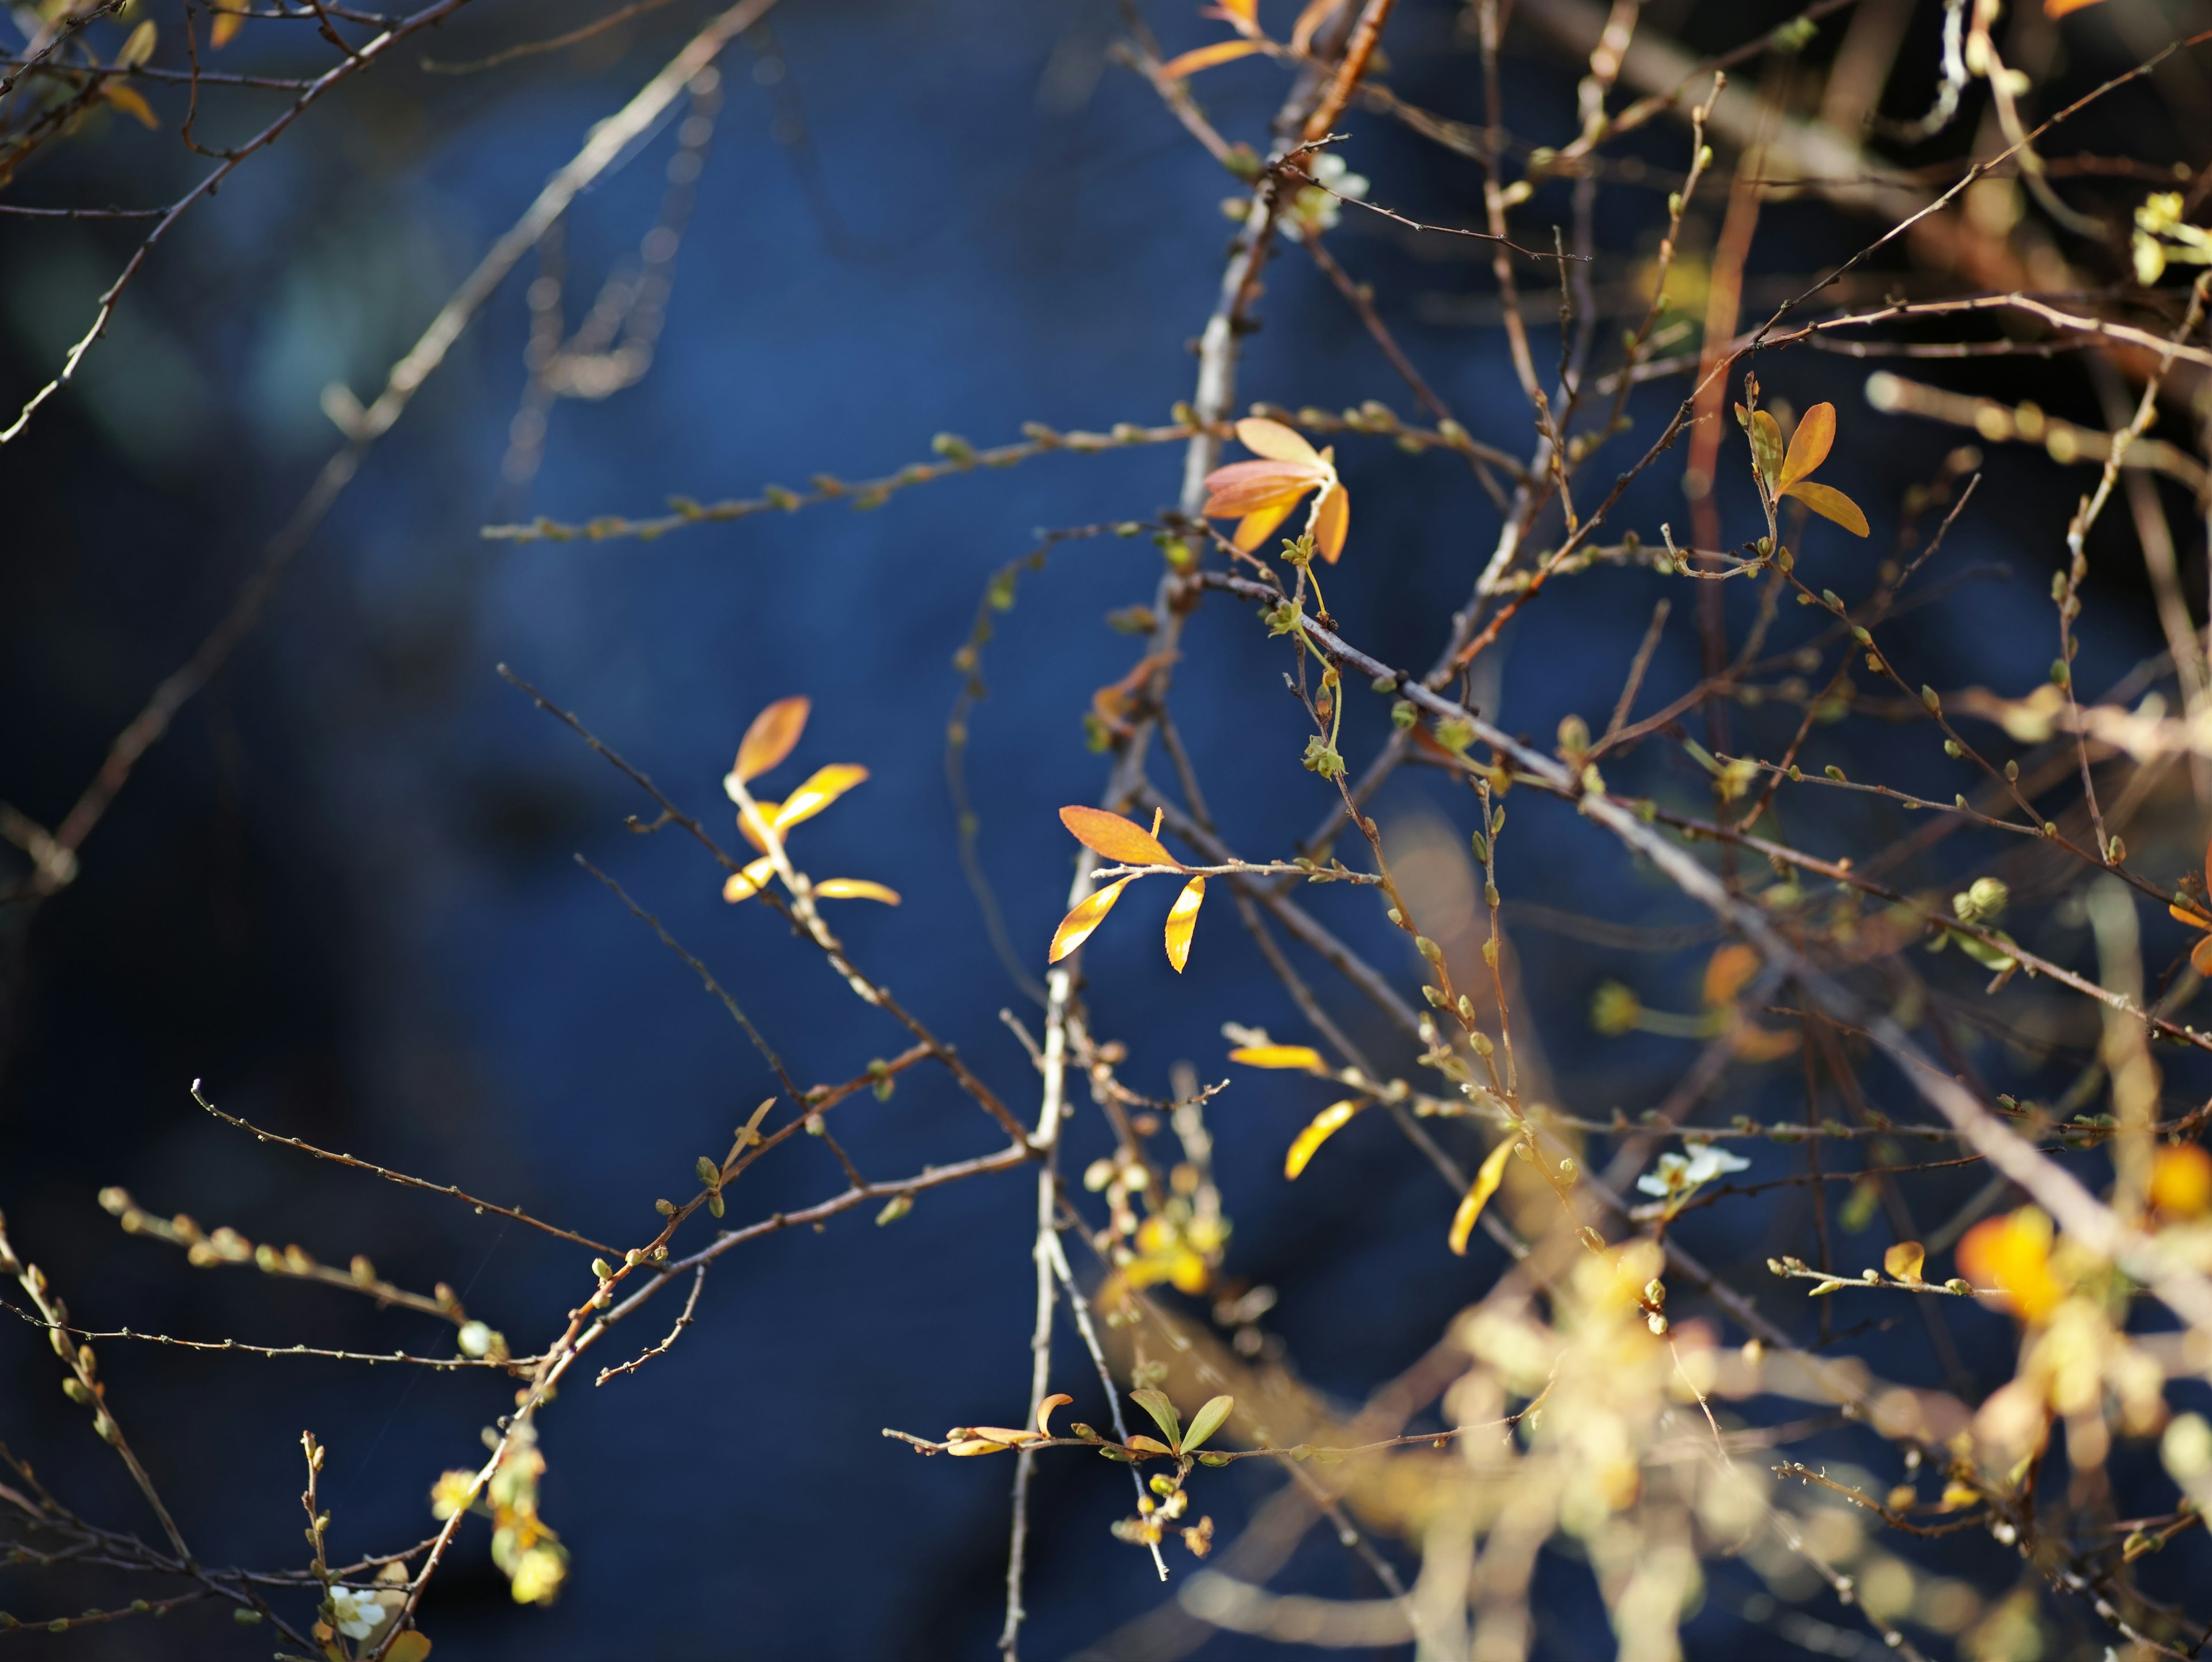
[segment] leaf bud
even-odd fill
[[[1837,764],[1828,764],[1824,770],[1827,778],[1838,782],[1847,782],[1844,770]]]
[[[1939,697],[1931,685],[1923,684],[1920,694],[1923,703],[1931,713],[1941,714],[1941,704]]]
[[[1443,957],[1442,950],[1434,941],[1425,936],[1417,936],[1415,940],[1416,949],[1424,959],[1433,964],[1441,963]]]
[[[702,1155],[695,1162],[695,1171],[701,1181],[710,1188],[719,1188],[720,1178],[720,1169],[710,1157]]]
[[[1493,1054],[1495,1047],[1493,1043],[1486,1033],[1477,1030],[1469,1035],[1469,1044],[1479,1057],[1486,1059]]]
[[[1409,701],[1400,699],[1394,702],[1390,710],[1393,726],[1400,730],[1409,730],[1418,723],[1419,713],[1415,706]]]
[[[1956,740],[1946,738],[1943,744],[1943,749],[1946,755],[1954,759],[1959,759],[1964,757],[1964,751]]]
[[[665,1199],[656,1199],[653,1204],[656,1212],[664,1216],[672,1216],[677,1208],[673,1203]]]
[[[264,1618],[260,1610],[240,1606],[233,1610],[232,1618],[234,1623],[240,1626],[258,1625]]]
[[[913,1208],[912,1195],[903,1193],[894,1196],[878,1214],[876,1222],[879,1227],[896,1221],[907,1215]]]
[[[611,1278],[614,1273],[613,1266],[602,1257],[595,1257],[592,1262],[591,1267],[592,1272],[597,1279],[603,1282]]]
[[[1398,908],[1394,906],[1389,909],[1387,915],[1389,922],[1395,926],[1402,928],[1404,924],[1403,915]]]
[[[2016,782],[2019,776],[2019,767],[2016,760],[2008,760],[2004,768],[2004,776],[2008,782]]]
[[[94,1394],[82,1382],[74,1377],[64,1379],[62,1385],[64,1394],[72,1401],[82,1406],[91,1406],[94,1400]]]
[[[1474,1017],[1474,1008],[1471,998],[1463,993],[1459,996],[1456,1005],[1456,1012],[1463,1021],[1471,1021]]]

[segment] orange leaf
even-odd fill
[[[1893,1279],[1915,1283],[1922,1282],[1926,1254],[1924,1246],[1917,1241],[1905,1240],[1896,1243],[1885,1251],[1884,1269]]]
[[[1327,480],[1327,474],[1319,467],[1272,460],[1232,463],[1207,475],[1206,484],[1210,495],[1201,511],[1207,517],[1238,516],[1281,502],[1291,503]]]
[[[392,1642],[386,1653],[386,1662],[423,1662],[432,1650],[432,1642],[420,1630],[411,1629],[399,1634]],[[224,19],[219,16],[217,20],[218,26]]]
[[[1249,553],[1269,537],[1296,507],[1297,497],[1293,496],[1245,515],[1238,523],[1232,536],[1233,546]]]
[[[2212,934],[2207,934],[2192,947],[2190,956],[2191,965],[2200,976],[2212,979]]]
[[[1956,1248],[1956,1261],[1961,1272],[1979,1288],[1997,1288],[2015,1313],[2032,1322],[2042,1320],[2063,1300],[2067,1289],[2051,1271],[2050,1255],[2053,1233],[2050,1218],[2033,1207],[2024,1207],[2010,1215],[1985,1220],[1967,1232]]]
[[[2045,10],[2047,17],[2056,19],[2100,3],[2100,0],[2045,0]]]
[[[1510,1135],[1495,1147],[1483,1162],[1475,1180],[1455,1211],[1447,1243],[1453,1254],[1464,1257],[1470,1234],[1487,1202],[1502,1184],[1504,1166],[1519,1139]]]
[[[741,872],[732,874],[726,880],[722,892],[725,900],[734,903],[750,898],[764,886],[774,869],[774,861],[771,857],[763,856],[749,863]]]
[[[1705,1001],[1711,1006],[1729,1004],[1758,971],[1761,960],[1756,949],[1741,942],[1726,945],[1715,951],[1706,968],[1703,990]]]
[[[1365,1105],[1363,1099],[1341,1100],[1324,1109],[1298,1134],[1287,1151],[1284,1167],[1285,1178],[1295,1180],[1300,1175],[1318,1148]]]
[[[210,26],[210,45],[216,49],[221,49],[234,37],[246,20],[243,13],[218,6]],[[395,1655],[398,1647],[396,1642],[393,1650]]]
[[[1248,25],[1256,24],[1257,0],[1219,0],[1220,14],[1231,21]]]
[[[2198,930],[2212,929],[2212,922],[2196,910],[2176,904],[2169,904],[2169,913],[2175,920]]]
[[[871,880],[839,878],[823,880],[813,885],[813,892],[817,897],[835,899],[849,898],[869,898],[890,905],[901,904],[901,897],[897,892],[885,886]]]
[[[1174,866],[1176,862],[1166,849],[1146,829],[1121,815],[1089,807],[1068,806],[1059,811],[1062,824],[1081,843],[1116,863],[1145,866]]]
[[[1808,410],[1793,433],[1777,490],[1785,493],[1790,486],[1808,477],[1825,461],[1831,451],[1836,429],[1836,417],[1833,405],[1824,402]]]
[[[1263,417],[1245,417],[1235,423],[1238,439],[1256,454],[1279,462],[1299,464],[1310,467],[1322,466],[1323,458],[1304,436],[1285,424]]]
[[[1315,519],[1314,529],[1317,550],[1324,559],[1332,563],[1336,562],[1343,551],[1348,533],[1349,512],[1347,494],[1341,485],[1332,485],[1320,499]]]
[[[1781,493],[1802,500],[1814,512],[1838,524],[1863,539],[1869,534],[1869,522],[1857,505],[1845,494],[1831,487],[1808,480],[1801,480]]]
[[[1066,915],[1054,933],[1048,961],[1054,964],[1078,950],[1103,922],[1133,877],[1123,877],[1082,901]]]
[[[810,700],[801,696],[776,700],[757,714],[742,740],[733,771],[740,782],[747,782],[775,767],[789,755],[803,733],[810,711]]]
[[[131,115],[150,130],[158,127],[158,119],[144,98],[134,88],[125,84],[118,77],[110,77],[102,82],[101,94],[115,107]]]
[[[1165,928],[1165,950],[1170,964],[1179,974],[1184,970],[1189,953],[1195,923],[1206,892],[1206,878],[1194,875],[1179,895],[1170,913]]]
[[[1200,70],[1253,54],[1262,50],[1257,42],[1238,39],[1219,42],[1185,52],[1161,65],[1158,73],[1162,81],[1179,81]]]
[[[1056,1408],[1073,1403],[1073,1396],[1064,1393],[1055,1393],[1042,1399],[1039,1404],[1036,1414],[1036,1429],[1039,1435],[1047,1438],[1050,1437],[1049,1421]]]
[[[1298,1045],[1266,1044],[1234,1049],[1228,1054],[1231,1061],[1261,1068],[1321,1071],[1325,1069],[1324,1059],[1311,1047]]]

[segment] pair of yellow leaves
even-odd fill
[[[957,1457],[969,1458],[1002,1452],[1050,1439],[1049,1419],[1056,1408],[1073,1403],[1073,1397],[1063,1392],[1046,1397],[1038,1405],[1035,1428],[1030,1429],[981,1426],[954,1428],[946,1434],[946,1453]]]
[[[1237,38],[1188,51],[1163,64],[1158,73],[1164,81],[1179,81],[1202,70],[1266,51],[1269,43],[1256,24],[1257,0],[1223,0],[1214,15],[1237,30]],[[1294,56],[1304,57],[1319,27],[1344,3],[1344,0],[1310,0],[1295,23],[1289,50]]]
[[[1464,1257],[1469,1237],[1486,1204],[1502,1184],[1505,1163],[1522,1137],[1513,1131],[1492,1149],[1456,1210],[1447,1239],[1451,1252]],[[1295,1137],[1285,1155],[1285,1175],[1290,1180],[1299,1177],[1320,1147],[1370,1102],[1370,1098],[1356,1098],[1336,1102],[1324,1109]],[[1229,1053],[1231,1061],[1261,1068],[1299,1070],[1327,1077],[1326,1062],[1311,1046],[1268,1044],[1240,1047]]]
[[[1333,564],[1340,556],[1349,533],[1348,496],[1334,465],[1333,448],[1316,451],[1302,435],[1283,424],[1261,417],[1246,417],[1237,423],[1237,438],[1262,460],[1231,464],[1214,470],[1204,482],[1210,495],[1201,511],[1207,517],[1234,517],[1239,521],[1231,539],[1236,547],[1249,552],[1267,539],[1309,492],[1319,491],[1310,510],[1307,527],[1322,557]]]
[[[869,776],[866,768],[855,764],[831,764],[817,770],[781,802],[755,799],[748,805],[744,787],[785,761],[801,738],[811,708],[808,699],[795,696],[774,702],[757,715],[742,740],[733,770],[724,780],[726,793],[739,805],[738,828],[761,855],[725,881],[723,898],[733,903],[750,898],[766,886],[776,868],[770,844],[781,848],[785,830],[815,816]],[[824,898],[869,898],[896,906],[902,898],[893,890],[872,880],[838,878],[811,883],[811,893]]]
[[[1119,864],[1181,871],[1184,869],[1157,837],[1158,814],[1152,831],[1118,814],[1087,807],[1069,806],[1059,811],[1063,825],[1085,846]],[[1053,937],[1048,962],[1057,963],[1078,950],[1098,928],[1137,874],[1130,874],[1085,898],[1065,916]],[[1192,874],[1171,908],[1165,927],[1165,951],[1172,967],[1180,974],[1188,962],[1195,922],[1206,893],[1206,878]]]
[[[1869,522],[1856,503],[1843,492],[1808,478],[1826,460],[1832,448],[1837,423],[1833,405],[1821,402],[1806,411],[1784,451],[1779,424],[1766,410],[1747,411],[1739,404],[1735,412],[1749,435],[1755,465],[1771,496],[1796,498],[1814,512],[1863,538],[1869,534]]]

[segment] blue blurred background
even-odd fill
[[[544,464],[525,496],[501,484],[524,381],[528,261],[380,446],[229,670],[141,767],[55,900],[0,913],[0,1195],[19,1247],[47,1265],[80,1319],[204,1338],[442,1349],[442,1324],[252,1273],[189,1270],[180,1255],[124,1237],[94,1203],[118,1182],[149,1208],[316,1253],[367,1256],[403,1285],[444,1281],[520,1344],[548,1332],[588,1280],[583,1251],[260,1145],[201,1113],[185,1086],[258,1123],[625,1242],[649,1234],[655,1196],[689,1191],[774,1078],[714,1000],[571,855],[605,868],[702,956],[805,1081],[835,1081],[906,1041],[761,910],[719,899],[717,873],[693,844],[621,825],[649,807],[492,670],[504,662],[726,831],[720,780],[748,719],[772,697],[814,701],[797,767],[854,760],[866,785],[801,833],[809,869],[887,882],[898,910],[849,905],[836,916],[854,953],[1018,1105],[1035,1076],[996,1014],[1024,1007],[992,952],[958,867],[944,777],[951,657],[986,582],[1045,528],[1150,515],[1172,501],[1180,451],[1048,457],[896,495],[868,514],[834,506],[693,527],[654,542],[493,542],[488,520],[656,511],[830,471],[848,479],[927,459],[931,435],[1162,422],[1193,375],[1234,191],[1132,76],[1105,61],[1115,21],[1103,1],[793,3],[732,51],[656,361],[641,385],[552,410]],[[203,206],[159,252],[76,386],[3,456],[15,531],[0,557],[0,794],[51,824],[153,683],[179,661],[338,441],[317,401],[328,382],[368,397],[489,240],[686,35],[665,11],[568,52],[462,79],[380,70]],[[515,1610],[477,1533],[434,1586],[423,1621],[443,1658],[929,1658],[989,1654],[1004,1574],[1008,1463],[921,1461],[877,1434],[1018,1419],[1026,1391],[1030,1184],[1010,1174],[926,1195],[896,1227],[866,1211],[727,1256],[708,1282],[698,1324],[659,1363],[594,1391],[580,1375],[543,1419],[544,1508],[574,1555],[573,1581],[551,1612]],[[329,1446],[334,1551],[382,1549],[429,1532],[426,1491],[440,1468],[470,1464],[507,1388],[485,1379],[103,1347],[118,1410],[204,1557],[290,1562],[300,1555],[297,1433]],[[1279,1290],[1269,1329],[1332,1400],[1351,1403],[1421,1353],[1499,1266],[1441,1250],[1453,1196],[1376,1116],[1329,1147],[1293,1196],[1281,1149],[1322,1102],[1309,1081],[1247,1075],[1211,1111],[1235,1228],[1225,1273]],[[1096,796],[1105,763],[1084,744],[1091,691],[1125,673],[1139,648],[1103,624],[1158,575],[1150,541],[1061,546],[988,648],[969,761],[981,846],[1014,940],[1037,965],[1066,892],[1071,851],[1053,813]],[[1382,656],[1424,667],[1495,535],[1495,514],[1465,472],[1378,439],[1340,447],[1358,512],[1328,596],[1347,634]],[[1950,573],[2003,563],[1897,627],[1894,651],[1942,685],[2022,686],[2051,654],[2051,528],[2081,480],[1996,456],[1976,511],[1953,535]],[[1231,842],[1253,855],[1283,849],[1327,809],[1304,772],[1303,715],[1272,691],[1282,656],[1238,606],[1210,601],[1185,645],[1176,711]],[[1223,1076],[1224,1020],[1307,1036],[1255,952],[1218,906],[1179,983],[1159,960],[1155,895],[1137,890],[1086,956],[1100,1036],[1129,1045],[1127,1078],[1166,1094],[1170,1064]],[[1692,1008],[1705,949],[1638,958],[1526,929],[1518,935],[1529,1050],[1577,1111],[1635,1113],[1662,1098],[1692,1051],[1663,1038],[1597,1044],[1587,1029],[1598,981],[1632,982],[1651,1004]],[[1495,329],[1463,322],[1494,295],[1467,249],[1352,214],[1331,240],[1476,435],[1517,452],[1528,425]],[[1484,689],[1507,725],[1547,742],[1561,715],[1601,722],[1656,600],[1650,575],[1601,572],[1530,610]],[[1076,1652],[1164,1596],[1105,1524],[1127,1507],[1122,1476],[1100,1462],[1044,1464],[1030,1653]],[[1271,269],[1239,393],[1294,405],[1413,408],[1340,299],[1294,248]],[[1761,367],[1769,395],[1843,411],[1835,478],[1869,507],[1874,551],[1815,522],[1804,557],[1821,583],[1863,593],[1908,486],[1954,441],[1894,422],[1871,444],[1862,367],[1796,356]],[[9,393],[41,378],[125,248],[125,231],[10,220],[0,228]],[[1516,800],[1499,862],[1507,894],[1632,925],[1702,922],[1558,807]],[[5,1436],[96,1517],[142,1525],[34,1334],[4,1330]],[[842,1135],[872,1176],[988,1152],[994,1128],[945,1078],[920,1068],[841,1111]],[[569,216],[571,321],[659,212],[664,130]],[[1480,210],[1475,170],[1367,113],[1342,151],[1383,201],[1467,223]],[[173,142],[125,130],[46,166],[21,199],[143,202],[189,178]],[[1442,3],[1408,4],[1393,23],[1393,82],[1407,98],[1478,114],[1473,44]],[[202,1612],[46,1641],[115,1659],[266,1653]],[[2134,577],[2094,578],[2085,684],[2101,685],[2158,645]],[[1738,1274],[1772,1251],[1806,1251],[1789,1206],[1701,1213],[1684,1233]],[[1573,69],[1518,41],[1510,82],[1516,131],[1545,143],[1571,131]],[[1862,228],[1811,203],[1776,207],[1760,259],[1782,277],[1850,251]],[[818,1200],[842,1185],[827,1152],[803,1142],[733,1192],[739,1219]],[[548,32],[587,14],[489,5],[444,31],[429,54],[452,59]],[[1263,144],[1275,72],[1251,63],[1202,83],[1231,137]],[[1453,823],[1467,808],[1432,776],[1407,774],[1380,814],[1391,835]],[[1609,279],[1661,223],[1662,188],[1608,192]],[[112,1598],[0,1569],[0,1603],[27,1621]],[[1392,934],[1357,893],[1316,892],[1315,910],[1397,972]],[[1278,1585],[1371,1594],[1366,1574],[1316,1537]],[[1610,1648],[1595,1601],[1566,1594],[1543,1637],[1547,1655]],[[1677,595],[1644,709],[1697,673],[1687,605]],[[1717,1598],[1690,1631],[1701,1655],[1781,1646]],[[1272,1482],[1249,1464],[1211,1476],[1206,1503],[1226,1533]],[[1677,465],[1636,487],[1620,522],[1680,525]],[[1948,792],[1936,746],[1914,735],[1881,758],[1893,782]],[[1687,806],[1702,794],[1688,763],[1641,754],[1622,770]],[[1376,1054],[1405,1064],[1407,1047],[1338,983],[1325,995]],[[1875,832],[1856,798],[1801,836],[1843,849]],[[1867,1340],[1901,1374],[1929,1374],[1917,1324]],[[1682,25],[1696,45],[1746,37],[1714,8]],[[1171,50],[1212,38],[1177,9],[1155,17]],[[1679,130],[1655,127],[1631,149],[1679,167]],[[1064,1333],[1054,1378],[1098,1417]],[[1382,702],[1354,695],[1357,750],[1382,731]],[[675,1311],[648,1310],[617,1350],[659,1337]],[[1656,433],[1676,394],[1664,387],[1634,407]],[[1107,1146],[1079,1120],[1072,1168]]]

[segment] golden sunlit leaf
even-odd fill
[[[1737,1027],[1733,1042],[1734,1053],[1742,1061],[1754,1064],[1775,1061],[1796,1053],[1802,1041],[1802,1034],[1795,1029],[1773,1029],[1747,1021]]]
[[[1340,484],[1330,486],[1320,499],[1314,522],[1315,545],[1325,561],[1334,563],[1340,558],[1346,541],[1349,521],[1348,494]]]
[[[1206,893],[1206,880],[1202,875],[1193,877],[1176,898],[1165,925],[1165,950],[1170,964],[1178,973],[1183,971],[1189,954],[1194,925]]]
[[[1220,13],[1225,18],[1236,24],[1252,25],[1256,23],[1257,0],[1218,0]]]
[[[2028,1322],[2040,1322],[2063,1300],[2068,1288],[2052,1272],[2050,1260],[2054,1229],[2048,1215],[2031,1205],[2007,1215],[1984,1220],[1968,1231],[1956,1248],[1956,1262],[1963,1275],[1978,1288],[2001,1289],[2008,1306]]]
[[[2175,920],[2198,930],[2212,930],[2212,921],[2198,911],[2176,904],[2169,904],[2169,913]]]
[[[1158,72],[1161,81],[1178,81],[1202,70],[1250,55],[1262,50],[1257,42],[1238,38],[1184,52],[1162,64]]]
[[[1316,466],[1323,462],[1320,453],[1301,435],[1288,426],[1264,417],[1244,417],[1235,423],[1237,438],[1255,454],[1276,461]]]
[[[1091,895],[1071,910],[1058,927],[1051,942],[1048,962],[1055,964],[1078,949],[1100,925],[1133,877],[1124,877]]]
[[[1284,1169],[1286,1178],[1294,1180],[1300,1175],[1320,1145],[1350,1120],[1365,1104],[1363,1099],[1341,1100],[1322,1110],[1296,1137],[1287,1151]]]
[[[902,904],[900,894],[888,886],[872,880],[840,878],[823,880],[813,884],[813,892],[817,897],[834,899],[854,898],[867,898],[890,905]]]
[[[217,8],[210,26],[210,44],[216,50],[223,47],[235,36],[246,19],[242,11]],[[396,1656],[398,1647],[396,1644],[392,1653]]]
[[[1037,1440],[1039,1434],[1030,1429],[978,1426],[967,1429],[969,1438],[995,1442],[1003,1446],[1018,1446],[1027,1442]]]
[[[1834,488],[1812,481],[1801,481],[1790,486],[1784,494],[1802,501],[1814,512],[1863,538],[1869,535],[1869,526],[1862,510],[1848,496]]]
[[[1237,524],[1231,539],[1234,547],[1249,553],[1267,540],[1297,505],[1297,496],[1291,496],[1247,514]]]
[[[1791,438],[1777,489],[1778,493],[1808,477],[1826,460],[1832,448],[1836,429],[1836,414],[1832,405],[1823,401],[1806,411]]]
[[[409,1629],[400,1634],[392,1643],[386,1653],[386,1662],[423,1662],[432,1650],[432,1642],[418,1629]],[[218,24],[226,20],[218,17]]]
[[[1500,1186],[1506,1163],[1519,1139],[1509,1135],[1492,1149],[1481,1166],[1475,1180],[1456,1209],[1447,1241],[1453,1254],[1464,1257],[1470,1235],[1486,1203]]]
[[[158,127],[158,119],[145,99],[135,89],[117,77],[111,77],[103,82],[100,90],[103,96],[118,108],[131,115],[150,130]]]
[[[141,22],[134,28],[114,62],[120,67],[136,67],[148,62],[152,56],[156,39],[155,25],[150,19]]]
[[[949,1442],[945,1451],[950,1455],[958,1458],[970,1458],[1006,1452],[1010,1445],[982,1438],[956,1439]]]
[[[1775,488],[1784,464],[1784,447],[1778,423],[1770,411],[1756,411],[1750,414],[1748,431],[1755,466],[1771,490]]]
[[[2100,0],[2045,0],[2044,9],[2046,17],[2055,19],[2100,3]]]
[[[1312,39],[1322,24],[1339,9],[1343,0],[1309,0],[1309,3],[1303,9],[1294,25],[1291,38],[1291,49],[1294,54],[1304,55],[1309,51]]]
[[[1311,1047],[1297,1045],[1266,1044],[1234,1049],[1229,1054],[1230,1060],[1258,1068],[1323,1070],[1323,1057]]]
[[[1036,1414],[1037,1433],[1042,1437],[1050,1437],[1049,1421],[1054,1411],[1059,1407],[1072,1403],[1073,1397],[1066,1393],[1056,1393],[1046,1397],[1039,1403]]]
[[[2191,965],[2202,977],[2212,979],[2212,934],[2208,934],[2192,947],[2190,956]]]
[[[1884,1269],[1893,1279],[1910,1282],[1922,1282],[1926,1254],[1924,1247],[1920,1242],[1908,1240],[1897,1243],[1885,1251]]]
[[[1729,1004],[1758,970],[1761,961],[1757,950],[1744,943],[1730,943],[1717,949],[1710,959],[1705,975],[1703,995],[1705,1003],[1714,1006]]]
[[[1182,1440],[1182,1452],[1188,1453],[1200,1448],[1222,1424],[1235,1407],[1233,1396],[1219,1395],[1210,1399],[1194,1414],[1188,1430]]]
[[[1168,850],[1151,833],[1130,819],[1106,810],[1071,805],[1059,811],[1062,825],[1085,846],[1119,864],[1142,866],[1174,866],[1176,862]]]
[[[1155,1439],[1140,1434],[1130,1436],[1126,1445],[1130,1449],[1149,1453],[1162,1455],[1171,1455],[1173,1451]]]
[[[732,874],[726,880],[722,892],[725,900],[734,903],[750,898],[764,886],[774,870],[774,861],[771,857],[763,856],[749,863],[741,872]]]
[[[776,700],[759,712],[750,725],[741,742],[733,771],[740,782],[747,782],[775,767],[790,754],[803,734],[811,706],[805,697],[792,697]]]
[[[811,775],[775,811],[771,822],[778,831],[817,814],[842,795],[868,778],[868,769],[858,764],[830,764]]]

